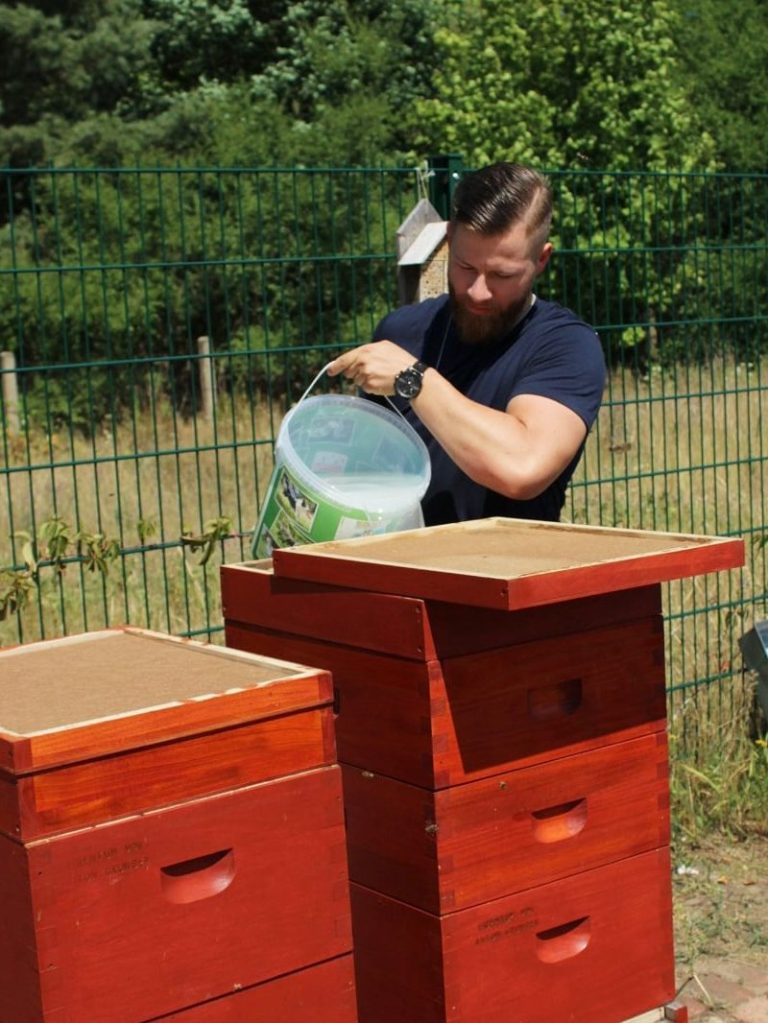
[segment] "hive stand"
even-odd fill
[[[326,671],[132,629],[115,629],[0,651],[0,1023],[137,1023],[164,1019],[188,1023],[307,1023],[353,1023],[356,1018],[340,771],[334,755],[331,678]]]
[[[743,541],[495,519],[276,551],[272,562],[227,566],[221,569],[226,635],[229,646],[322,666],[333,673],[337,704],[336,735],[344,783],[359,1023],[613,1023],[656,1010],[674,997],[664,641],[660,585],[663,580],[732,568],[743,562]]]

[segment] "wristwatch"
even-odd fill
[[[420,361],[416,361],[410,366],[403,370],[395,377],[394,384],[395,394],[409,401],[417,397],[421,390],[423,385],[423,377],[426,370],[428,368],[426,364]]]

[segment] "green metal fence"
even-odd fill
[[[366,340],[379,316],[397,302],[395,239],[399,224],[425,194],[443,213],[462,163],[452,156],[433,161],[429,173],[408,169],[28,169],[3,171],[0,199],[0,334],[2,398],[0,469],[0,644],[22,642],[124,622],[190,636],[221,638],[218,565],[249,558],[249,539],[271,471],[274,438],[284,411],[336,351]],[[765,412],[768,383],[768,176],[552,172],[556,197],[556,254],[539,290],[579,311],[599,329],[611,370],[605,402],[565,508],[571,520],[657,530],[745,536],[747,568],[669,586],[665,592],[671,687],[682,714],[704,697],[724,700],[741,668],[736,640],[768,610],[768,515]]]

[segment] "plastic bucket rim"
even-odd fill
[[[313,403],[334,403],[349,406],[355,405],[362,411],[382,420],[398,430],[413,446],[421,457],[424,470],[420,477],[413,475],[421,480],[419,487],[414,486],[411,493],[403,499],[402,508],[421,501],[431,481],[431,466],[428,450],[424,442],[409,423],[397,412],[388,410],[366,399],[348,395],[314,395],[303,399],[289,410],[283,418],[275,444],[275,464],[286,465],[303,478],[303,482],[310,489],[316,490],[319,495],[330,499],[334,504],[368,514],[380,514],[368,509],[355,507],[343,500],[344,491],[312,471],[298,455],[290,439],[289,427],[291,420],[298,411]]]

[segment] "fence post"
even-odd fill
[[[451,216],[451,208],[454,190],[464,171],[463,159],[461,155],[456,154],[430,155],[427,160],[429,173],[429,199],[443,220],[449,220]]]
[[[208,336],[202,336],[197,339],[200,396],[201,400],[201,410],[203,418],[208,421],[213,421],[216,397],[215,378],[215,362],[210,356],[210,341]]]
[[[18,434],[20,430],[20,424],[18,406],[18,386],[15,354],[10,351],[1,351],[0,356],[0,368],[2,403],[4,411],[5,427],[8,432]]]

